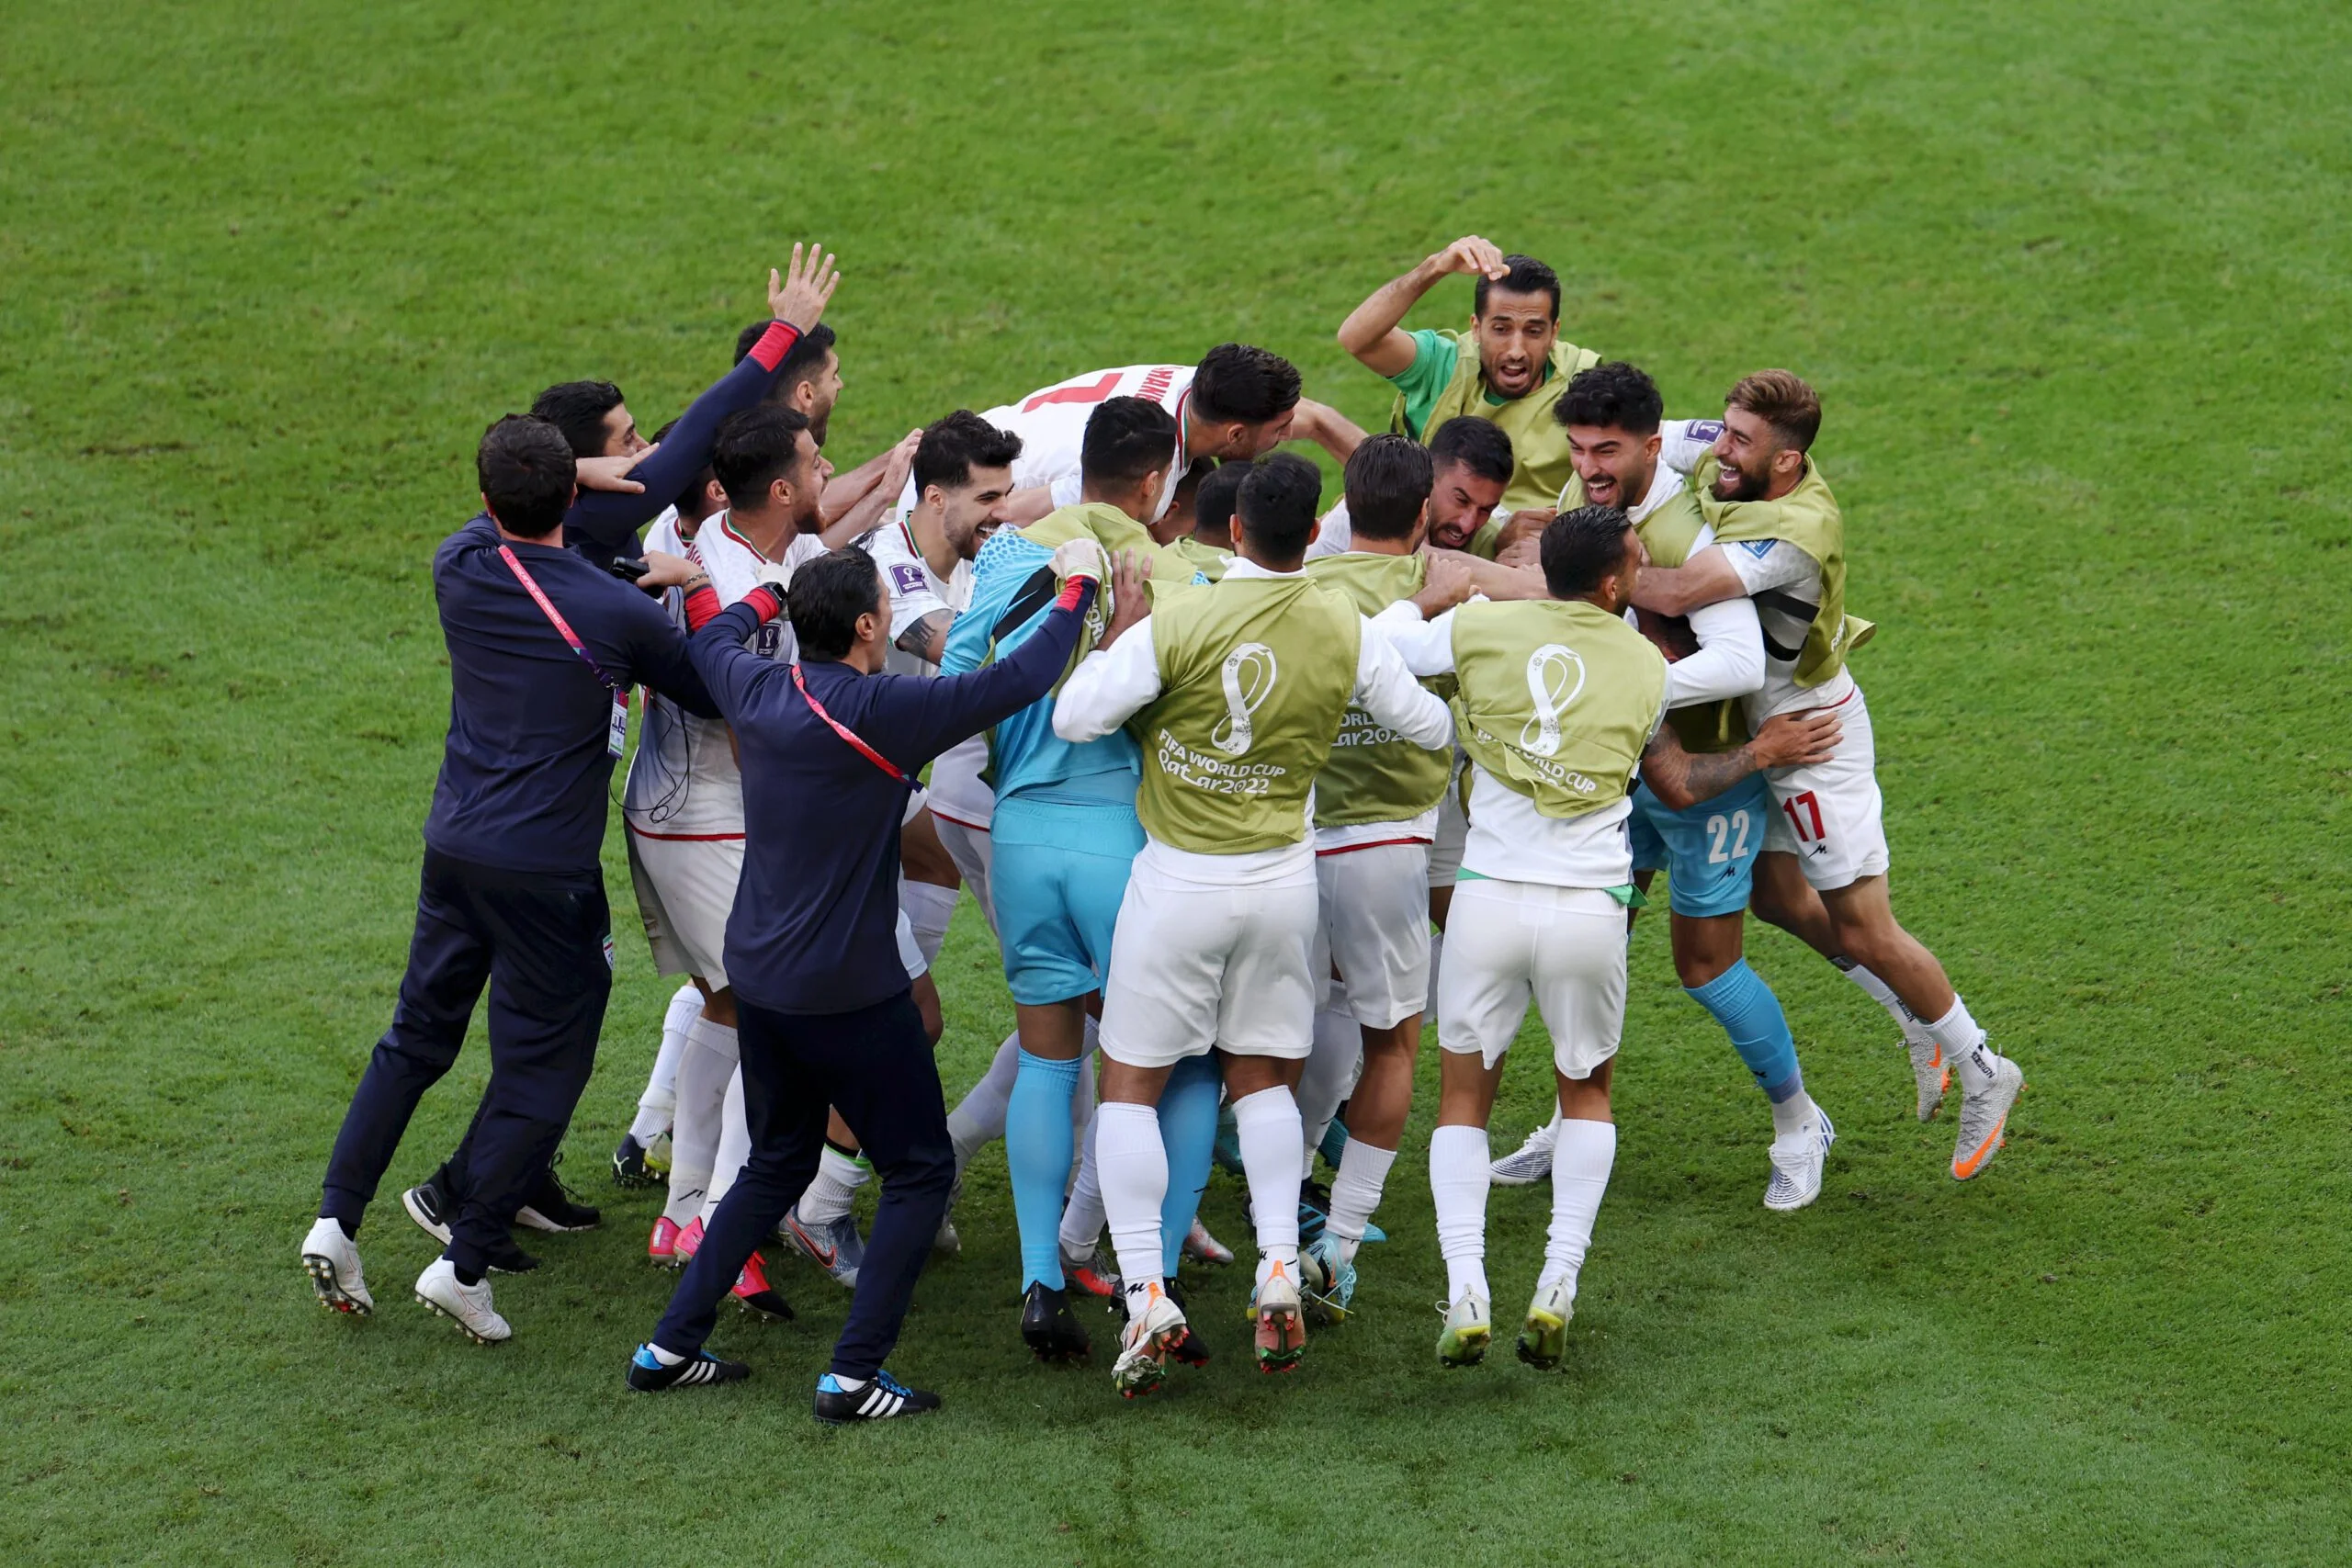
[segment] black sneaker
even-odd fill
[[[1091,1349],[1090,1340],[1069,1307],[1066,1291],[1047,1287],[1041,1281],[1032,1283],[1024,1296],[1020,1323],[1021,1338],[1040,1360],[1064,1361],[1087,1356]]]
[[[663,1179],[647,1164],[645,1147],[637,1141],[632,1134],[625,1134],[610,1158],[615,1183],[625,1189],[643,1189],[660,1184]]]
[[[582,1204],[556,1175],[552,1164],[533,1181],[514,1218],[515,1223],[533,1229],[553,1233],[575,1232],[594,1228],[600,1223],[601,1213],[595,1207]]]
[[[654,1355],[650,1345],[640,1345],[634,1354],[626,1377],[629,1388],[642,1392],[659,1392],[673,1388],[701,1386],[747,1380],[752,1373],[747,1364],[719,1359],[702,1350],[673,1365],[664,1366]]]
[[[1310,1177],[1302,1182],[1297,1213],[1302,1249],[1310,1246],[1323,1234],[1330,1203],[1329,1189]]]
[[[821,1422],[837,1425],[923,1414],[937,1410],[942,1403],[937,1393],[907,1388],[886,1371],[877,1371],[876,1376],[856,1391],[844,1390],[831,1371],[820,1377],[814,1401],[814,1416]]]
[[[485,1264],[490,1271],[507,1274],[517,1274],[529,1272],[540,1268],[540,1258],[525,1251],[508,1235],[502,1236],[486,1249],[484,1256]]]
[[[440,1187],[435,1179],[430,1179],[402,1192],[402,1206],[413,1222],[446,1247],[451,1241],[450,1221],[453,1216],[453,1205],[448,1204]]]
[[[1179,1280],[1171,1277],[1163,1281],[1163,1291],[1169,1298],[1186,1316],[1184,1337],[1168,1348],[1169,1356],[1190,1366],[1197,1367],[1205,1366],[1210,1359],[1210,1352],[1199,1337],[1193,1326],[1188,1301]]]

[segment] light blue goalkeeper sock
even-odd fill
[[[1776,995],[1742,958],[1704,987],[1686,989],[1688,994],[1708,1010],[1724,1029],[1739,1056],[1772,1104],[1781,1104],[1803,1090],[1803,1082],[1792,1036]]]
[[[1165,1278],[1176,1278],[1183,1243],[1191,1228],[1210,1172],[1219,1118],[1222,1077],[1212,1055],[1204,1055],[1177,1063],[1164,1087],[1159,1106],[1159,1118],[1170,1176],[1161,1215]]]
[[[1022,1049],[1007,1107],[1005,1131],[1007,1167],[1015,1206],[1023,1268],[1023,1290],[1038,1281],[1057,1290],[1064,1288],[1058,1245],[1059,1218],[1073,1161],[1072,1102],[1083,1063],[1078,1059],[1061,1061],[1039,1057]]]

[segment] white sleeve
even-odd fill
[[[1057,508],[1079,504],[1081,498],[1082,476],[1078,470],[1074,469],[1055,478],[1048,486],[1051,500]]]
[[[1129,627],[1110,649],[1091,650],[1070,674],[1055,704],[1052,725],[1057,737],[1075,744],[1097,739],[1113,732],[1161,693],[1161,674],[1157,665],[1155,642],[1148,616]]]
[[[1668,701],[1671,707],[1746,695],[1760,689],[1766,671],[1760,624],[1752,600],[1735,598],[1691,609],[1687,617],[1699,646],[1697,652],[1668,665]]]
[[[1784,540],[1770,539],[1740,542],[1712,547],[1718,549],[1750,595],[1774,589],[1809,588],[1815,603],[1818,599],[1819,566],[1810,555]]]
[[[930,614],[949,609],[933,589],[923,565],[906,549],[892,523],[868,536],[868,551],[875,560],[891,601],[893,635],[902,634]]]
[[[1449,705],[1419,684],[1396,649],[1391,645],[1381,626],[1365,617],[1361,626],[1359,665],[1352,700],[1381,725],[1419,746],[1431,750],[1449,749],[1453,741],[1453,727]]]
[[[1343,499],[1320,519],[1317,535],[1305,551],[1306,558],[1311,559],[1347,552],[1351,547],[1351,522]]]
[[[1719,420],[1664,420],[1660,425],[1661,443],[1660,460],[1678,472],[1687,474],[1692,472],[1722,433],[1724,423]]]
[[[1390,619],[1393,605],[1376,624],[1380,634],[1402,661],[1408,672],[1414,677],[1430,677],[1453,672],[1451,635],[1453,611],[1448,610],[1431,621],[1420,621],[1417,610],[1410,621],[1401,616]]]

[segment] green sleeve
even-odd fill
[[[1425,440],[1424,423],[1441,393],[1453,377],[1460,351],[1451,334],[1429,328],[1410,333],[1415,347],[1415,358],[1404,371],[1388,378],[1402,396],[1407,428],[1416,440]]]

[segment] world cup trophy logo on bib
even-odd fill
[[[1240,756],[1250,750],[1253,738],[1251,716],[1269,698],[1278,674],[1277,660],[1272,649],[1262,643],[1250,642],[1238,645],[1222,662],[1221,683],[1227,714],[1211,733],[1211,743],[1228,756]]]
[[[1522,728],[1520,749],[1536,757],[1552,758],[1561,746],[1560,716],[1579,694],[1586,678],[1586,668],[1577,653],[1560,644],[1544,644],[1532,654],[1527,661],[1525,677],[1535,715]]]

